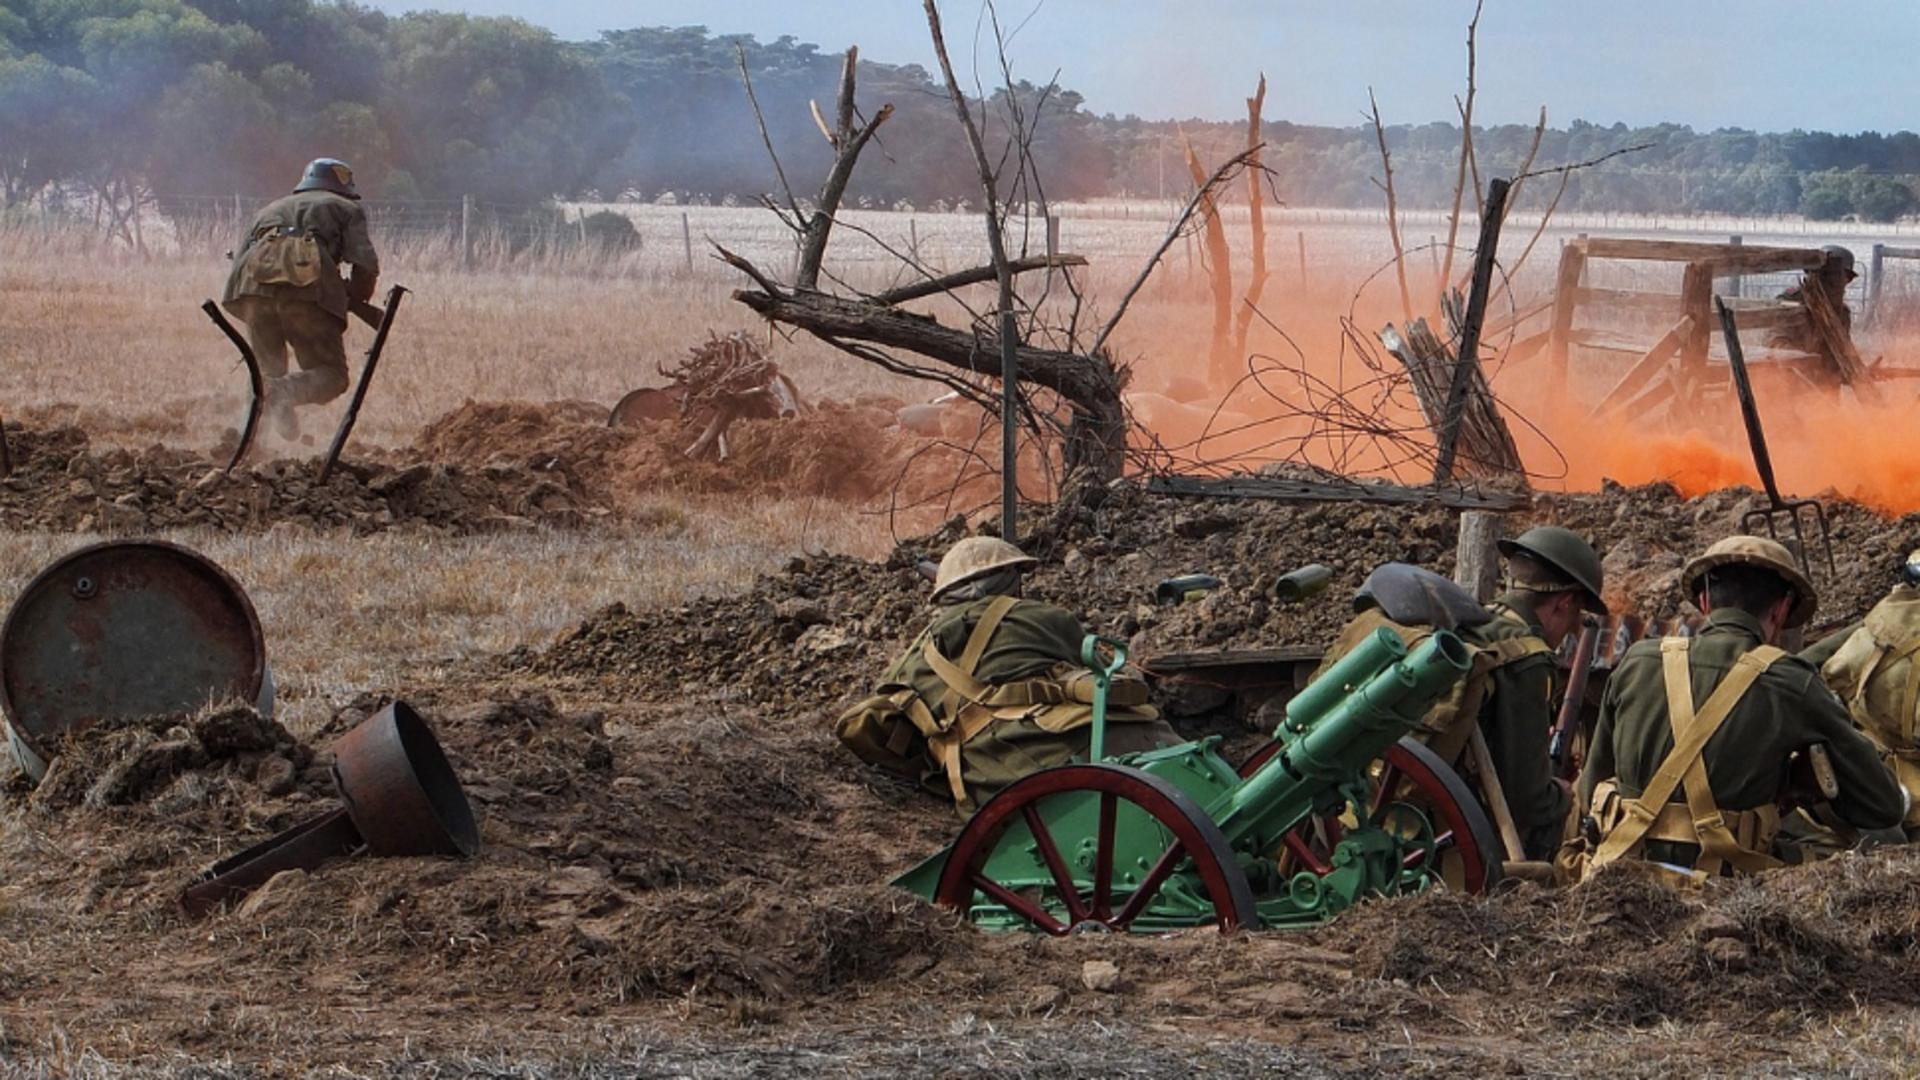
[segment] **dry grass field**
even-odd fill
[[[438,998],[417,1022],[435,1041],[416,1054],[410,1016],[386,1013],[378,981],[307,968],[311,930],[296,923],[221,922],[203,956],[246,947],[278,965],[271,988],[246,988],[244,973],[172,972],[167,955],[95,958],[60,988],[111,986],[118,961],[156,981],[123,1001],[35,996],[33,927],[87,924],[0,881],[0,996],[0,1073],[52,1077],[296,1075],[313,1052],[334,1077],[872,1074],[1056,1076],[1278,1071],[1307,1076],[1549,1067],[1551,1049],[1449,1016],[1444,994],[1416,1007],[1411,989],[1315,976],[1358,1017],[1385,999],[1397,1038],[1358,1050],[1330,1027],[1285,1046],[1300,993],[1265,975],[1299,962],[1288,943],[1207,946],[1210,965],[1190,973],[1183,958],[1194,942],[1147,943],[1127,957],[1162,980],[1128,1003],[1051,1018],[1016,1025],[936,1003],[865,1001],[887,1020],[842,1015],[769,1023],[755,1005],[654,997],[548,1016],[543,1001],[511,1015],[462,1015],[467,1006]],[[522,646],[543,647],[609,603],[645,612],[739,591],[803,552],[885,557],[895,539],[874,505],[821,498],[656,493],[637,496],[610,524],[457,535],[403,528],[367,535],[282,525],[250,533],[194,529],[164,534],[210,555],[244,583],[261,615],[285,722],[296,736],[324,741],[340,707],[363,694],[428,694],[451,711],[508,688],[490,660]],[[704,257],[685,270],[678,207],[634,208],[646,245],[635,257],[518,263],[488,256],[473,271],[455,269],[445,240],[395,239],[384,278],[412,289],[356,432],[354,447],[397,452],[465,401],[613,402],[712,332],[765,332],[729,295],[735,275]],[[0,417],[34,428],[74,424],[99,447],[211,449],[240,417],[246,381],[230,347],[197,309],[223,280],[219,253],[160,243],[142,256],[72,233],[0,228]],[[813,742],[787,744],[787,726],[760,735],[753,706],[716,709],[555,680],[564,707],[604,712],[624,760],[637,763],[680,812],[689,795],[668,785],[676,770],[736,768],[743,788],[812,770],[797,808],[778,804],[805,840],[829,812],[887,853],[952,824],[928,809],[888,836],[900,793],[871,790],[818,732],[826,700],[804,716]],[[1274,237],[1273,277],[1252,348],[1322,366],[1340,353],[1342,315],[1366,331],[1392,317],[1391,277],[1370,278],[1386,246],[1374,222],[1302,217]],[[1661,1075],[1663,1053],[1709,1070],[1875,1074],[1914,1048],[1911,1009],[1834,1011],[1817,1039],[1784,1057],[1749,1030],[1723,1045],[1669,1024],[1639,1028],[1625,1049],[1599,1027],[1567,1031],[1571,1071]],[[1157,390],[1204,364],[1211,307],[1188,247],[1178,244],[1113,339],[1141,389]],[[866,287],[897,279],[881,245],[916,244],[926,262],[950,271],[981,258],[974,215],[856,211],[829,258],[829,270]],[[1091,257],[1089,312],[1108,312],[1166,226],[1164,207],[1121,214],[1067,211],[1062,247]],[[774,340],[770,354],[812,400],[923,399],[932,392],[805,339]],[[996,1003],[1033,996],[1024,977],[1074,985],[1084,942],[1058,955],[1012,945],[959,962],[952,993],[992,986]],[[696,246],[709,237],[778,272],[788,243],[761,210],[689,208]],[[388,925],[357,907],[336,914],[343,939],[450,963],[489,944]],[[99,537],[94,532],[25,531],[0,544],[0,599],[59,554]],[[510,942],[539,901],[517,878],[477,876],[476,892],[441,908],[486,902]],[[1671,448],[1641,434],[1561,432],[1570,447],[1633,447],[1631,480],[1661,479]],[[44,854],[59,848],[58,822],[27,809],[0,827],[0,848]],[[517,837],[486,875],[573,862],[573,847]],[[192,932],[132,906],[115,913],[115,941],[192,940]],[[723,733],[727,746],[777,742],[772,780],[684,733]],[[308,457],[323,451],[338,405],[307,422],[308,443],[266,443],[270,457]],[[1516,291],[1528,296],[1552,270],[1551,233]],[[365,867],[339,875],[356,903],[383,881]],[[538,954],[492,961],[544,971],[579,959]],[[362,1028],[375,1046],[357,1059],[341,1032]],[[1248,995],[1224,1020],[1201,1005]],[[729,821],[699,822],[722,848]],[[314,1015],[289,1014],[285,1003],[312,997]],[[1724,461],[1725,448],[1704,443],[1686,449]],[[675,920],[721,916],[670,905]],[[1499,388],[1525,398],[1525,372]],[[1305,236],[1307,273],[1298,268],[1295,233]],[[746,904],[725,891],[696,900]],[[350,356],[371,337],[355,325]],[[711,625],[707,642],[742,628]]]

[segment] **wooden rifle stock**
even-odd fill
[[[1574,729],[1578,723],[1597,650],[1601,627],[1597,618],[1586,616],[1583,621],[1570,670],[1566,692],[1552,733],[1549,752],[1557,775],[1565,776],[1570,758],[1570,746]]]

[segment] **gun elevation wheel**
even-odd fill
[[[1405,861],[1409,869],[1423,868],[1452,888],[1476,895],[1488,892],[1504,875],[1499,837],[1474,792],[1455,770],[1423,743],[1404,737],[1370,768],[1369,822],[1388,831],[1404,832],[1405,817],[1394,812],[1396,806],[1416,808],[1432,825],[1431,836],[1411,837]],[[1323,876],[1332,870],[1330,855],[1351,823],[1351,810],[1346,819],[1334,814],[1307,822],[1285,836],[1278,857],[1283,875],[1307,870]],[[1273,741],[1260,748],[1239,767],[1240,776],[1250,776],[1278,752],[1281,743]]]
[[[968,823],[954,843],[934,894],[935,901],[976,921],[1024,924],[1053,935],[1092,931],[1156,930],[1215,924],[1222,932],[1258,922],[1251,888],[1219,828],[1190,797],[1166,781],[1132,768],[1107,763],[1055,767],[1021,779],[988,801]]]

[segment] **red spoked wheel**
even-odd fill
[[[633,426],[647,421],[671,420],[680,417],[684,392],[675,388],[642,387],[627,393],[610,411],[608,426],[613,427]]]
[[[1370,769],[1369,823],[1393,831],[1401,831],[1397,807],[1412,807],[1431,823],[1431,838],[1421,834],[1408,849],[1406,863],[1408,869],[1423,868],[1452,888],[1476,895],[1490,891],[1503,877],[1502,850],[1498,835],[1477,796],[1455,770],[1423,743],[1409,737],[1400,739]],[[1323,876],[1331,870],[1330,855],[1351,823],[1350,811],[1347,820],[1335,814],[1308,821],[1286,835],[1277,856],[1282,874],[1309,871]],[[1281,744],[1275,740],[1260,748],[1239,767],[1240,776],[1250,776],[1278,752]]]
[[[1037,772],[1007,787],[978,810],[955,841],[934,894],[936,903],[967,916],[981,893],[1033,928],[1056,936],[1089,931],[1130,931],[1178,871],[1190,862],[1214,914],[1210,922],[1224,932],[1258,923],[1252,889],[1220,829],[1189,796],[1164,780],[1130,767],[1108,764],[1074,764]],[[1039,886],[995,880],[994,857],[1011,845],[1031,845],[1052,880]],[[1059,831],[1049,825],[1049,812],[1065,807],[1093,827],[1086,834]],[[1158,851],[1142,873],[1124,870],[1121,856],[1139,853],[1144,842]],[[1091,862],[1077,878],[1061,848],[1061,841],[1077,842],[1074,855],[1090,852]],[[1172,841],[1163,848],[1148,834],[1159,831]],[[1160,828],[1156,831],[1139,817],[1142,813]],[[1047,804],[1075,796],[1078,802]],[[1131,824],[1122,836],[1123,816]]]

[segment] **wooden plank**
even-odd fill
[[[1449,487],[1417,487],[1380,483],[1300,481],[1268,476],[1242,476],[1218,478],[1160,474],[1147,480],[1146,490],[1151,493],[1190,497],[1267,500],[1289,502],[1360,502],[1397,505],[1433,504],[1455,509],[1519,510],[1531,504],[1525,492],[1475,491]]]
[[[1678,311],[1680,304],[1678,295],[1674,293],[1587,287],[1575,289],[1575,303],[1581,305],[1593,305],[1671,315]]]
[[[1779,269],[1803,269],[1819,265],[1825,257],[1818,249],[1752,246],[1705,242],[1596,237],[1588,240],[1587,253],[1590,258],[1650,261],[1705,262],[1752,271],[1773,262],[1780,263]]]
[[[1589,414],[1589,419],[1595,419],[1630,400],[1646,388],[1676,354],[1684,341],[1691,337],[1693,322],[1692,318],[1683,316],[1678,323],[1659,339],[1614,385]]]
[[[1802,305],[1773,303],[1763,306],[1742,306],[1729,303],[1728,307],[1735,312],[1740,329],[1753,331],[1806,328],[1810,316]]]
[[[1549,334],[1548,354],[1550,361],[1549,380],[1549,396],[1556,399],[1563,397],[1567,388],[1569,372],[1569,342],[1578,306],[1578,289],[1584,268],[1590,241],[1581,240],[1566,245],[1562,251],[1556,278],[1555,303]]]
[[[1697,385],[1706,366],[1714,320],[1711,311],[1713,277],[1711,269],[1704,263],[1690,263],[1685,268],[1681,289],[1682,314],[1691,320],[1689,331],[1683,338],[1679,352],[1679,384],[1676,388],[1684,398],[1690,393],[1689,388]]]
[[[1491,339],[1511,331],[1537,316],[1550,311],[1555,306],[1556,298],[1550,297],[1520,311],[1510,317],[1493,324],[1482,333],[1483,340]]]

